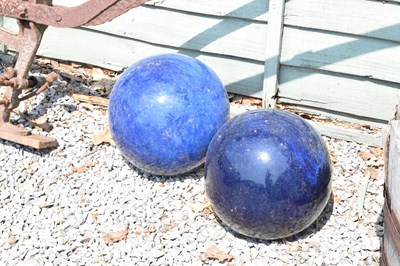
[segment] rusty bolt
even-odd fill
[[[62,16],[58,14],[57,13],[55,18],[56,22],[61,22],[62,20]]]

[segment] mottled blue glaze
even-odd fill
[[[126,70],[117,82],[110,96],[109,111],[110,130],[116,145],[124,156],[135,166],[151,174],[164,175],[178,175],[192,170],[203,163],[209,143],[216,132],[229,117],[229,103],[226,91],[217,75],[208,67],[198,60],[180,54],[163,54],[141,60]]]
[[[205,166],[205,190],[218,217],[234,230],[244,235],[262,239],[275,239],[287,237],[301,231],[310,225],[321,213],[329,200],[331,188],[331,163],[329,154],[323,140],[307,122],[298,116],[287,112],[276,110],[256,110],[237,116],[230,120],[221,127],[212,140],[208,148]]]

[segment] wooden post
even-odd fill
[[[267,39],[266,44],[266,55],[264,75],[263,88],[263,108],[275,108],[276,104],[276,95],[278,91],[278,77],[280,61],[283,27],[284,14],[285,0],[270,0],[269,4],[268,31]]]
[[[384,214],[384,237],[382,245],[382,250],[381,265],[400,265],[400,225],[399,221],[400,217],[400,105],[399,103],[394,119],[390,122],[386,132],[386,136],[384,145],[385,163],[385,187],[384,191],[385,195]]]
[[[0,53],[5,53],[7,52],[7,48],[4,44],[0,43]],[[4,23],[4,19],[3,16],[0,16],[0,28],[2,28]]]

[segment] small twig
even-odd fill
[[[357,209],[358,217],[360,220],[363,216],[363,209],[365,197],[369,182],[371,176],[371,172],[369,170],[364,177],[361,183],[360,188],[358,195],[357,204]]]

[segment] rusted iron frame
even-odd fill
[[[97,25],[109,21],[130,9],[139,5],[148,0],[90,0],[80,5],[73,7],[64,7],[52,6],[52,0],[0,0],[0,15],[11,17],[18,19],[19,31],[16,35],[6,31],[0,28],[0,38],[3,43],[14,48],[19,52],[17,61],[14,70],[8,70],[4,75],[0,76],[0,85],[8,86],[4,95],[3,99],[0,100],[0,123],[8,122],[12,110],[17,107],[21,101],[39,94],[55,79],[54,75],[50,76],[43,85],[32,93],[20,98],[21,92],[28,87],[32,87],[27,78],[28,72],[37,50],[40,44],[42,36],[48,25],[59,27],[75,27],[85,25]]]
[[[0,107],[0,125],[9,121],[10,115],[12,110],[19,106],[20,102],[25,99],[30,98],[28,97],[20,98],[22,91],[35,84],[35,78],[28,79],[28,74],[33,60],[41,41],[42,36],[47,27],[43,25],[38,25],[30,21],[18,20],[19,31],[18,34],[13,34],[2,29],[0,31],[0,40],[5,44],[12,47],[18,51],[18,56],[14,68],[8,68],[4,74],[0,78],[0,85],[8,86],[3,96]],[[45,88],[42,88],[37,90],[42,92]],[[48,82],[42,85],[49,85]],[[53,74],[50,79],[54,78]]]
[[[35,1],[13,0],[0,0],[0,15],[2,15],[18,19],[27,20],[40,24],[57,27],[67,27],[69,28],[83,26],[92,26],[102,24],[109,21],[131,9],[144,3],[149,0],[90,0],[84,3],[74,7],[54,6],[45,2],[43,3],[35,3]]]
[[[73,7],[62,7],[52,6],[52,0],[0,0],[0,15],[16,18],[19,26],[19,32],[16,34],[11,33],[0,27],[0,39],[3,44],[10,46],[18,51],[18,56],[14,67],[6,69],[5,73],[0,74],[0,85],[7,87],[2,99],[0,99],[0,133],[2,138],[39,149],[53,147],[57,145],[57,141],[53,138],[36,135],[29,136],[30,134],[27,130],[13,125],[9,123],[10,115],[12,110],[19,106],[20,102],[35,96],[44,91],[58,76],[53,72],[44,79],[33,77],[28,77],[28,73],[41,41],[43,34],[49,25],[56,27],[67,27],[90,26],[101,24],[109,21],[135,7],[149,0],[90,0],[83,4]],[[25,95],[21,95],[24,89],[35,87],[33,91]]]

